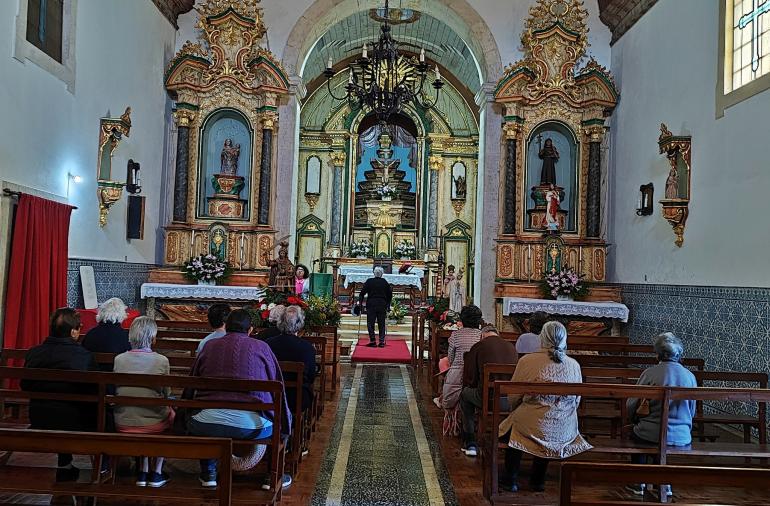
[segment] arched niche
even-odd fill
[[[531,131],[526,144],[526,157],[525,188],[523,193],[526,200],[526,209],[531,210],[535,208],[535,201],[533,197],[532,188],[540,184],[544,164],[540,156],[542,148],[549,138],[560,156],[555,164],[556,180],[556,185],[564,189],[560,208],[567,211],[567,216],[565,232],[573,232],[577,231],[578,191],[578,173],[579,147],[576,135],[572,129],[563,122],[550,120],[539,124]]]
[[[200,140],[198,164],[198,206],[196,212],[198,218],[221,218],[250,220],[250,211],[249,198],[252,181],[252,167],[254,131],[246,116],[236,109],[222,108],[214,111],[205,118],[200,127]],[[242,206],[242,212],[228,216],[224,209],[213,209],[214,205],[228,205],[227,199],[214,198],[216,194],[231,194],[232,206]],[[219,187],[215,175],[228,174],[234,171],[233,175],[243,179],[241,187],[237,181],[232,188]],[[237,149],[237,152],[224,154],[224,151]]]

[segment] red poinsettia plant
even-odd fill
[[[271,326],[269,320],[270,312],[275,306],[280,305],[288,306],[292,305],[300,307],[307,312],[308,305],[302,298],[295,295],[291,295],[268,288],[265,291],[264,297],[260,299],[252,306],[244,308],[250,313],[252,324],[255,328],[262,328]]]

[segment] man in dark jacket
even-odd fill
[[[76,370],[84,371],[96,370],[96,363],[91,353],[77,343],[81,326],[79,314],[72,308],[60,308],[53,313],[50,320],[50,336],[41,344],[29,350],[25,358],[25,368]],[[97,419],[96,404],[50,400],[34,399],[30,401],[29,414],[32,429],[80,431],[95,431]],[[96,394],[96,386],[91,384],[46,381],[23,380],[20,387],[26,391],[50,392],[68,394]],[[57,477],[60,481],[76,480],[79,470],[72,466],[72,454],[59,454]]]
[[[377,323],[379,334],[379,347],[385,347],[385,339],[386,329],[385,325],[387,312],[392,300],[392,289],[390,285],[383,277],[384,272],[382,267],[375,267],[374,272],[374,277],[367,280],[364,284],[360,294],[360,304],[363,305],[364,297],[368,295],[366,303],[367,321],[367,325],[370,342],[366,345],[369,347],[374,347],[378,346],[375,340],[374,328],[375,320]]]
[[[488,363],[516,364],[518,357],[515,347],[512,343],[500,337],[497,329],[493,326],[487,326],[482,329],[481,340],[472,346],[464,356],[463,387],[460,398],[460,405],[463,415],[463,450],[467,456],[476,456],[478,452],[476,440],[475,411],[482,408],[482,399],[483,373],[484,365]],[[510,380],[510,374],[505,378],[492,378]]]

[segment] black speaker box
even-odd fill
[[[137,195],[128,195],[127,220],[127,239],[143,239],[144,227],[145,197]]]

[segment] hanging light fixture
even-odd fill
[[[401,54],[398,49],[399,43],[392,38],[388,0],[385,0],[384,14],[379,40],[370,45],[364,44],[360,58],[350,64],[345,96],[339,97],[334,95],[331,86],[331,81],[335,74],[330,56],[324,74],[326,78],[328,91],[333,98],[340,101],[345,100],[368,113],[374,114],[380,123],[387,124],[391,116],[402,111],[407,104],[411,103],[423,109],[431,109],[437,102],[440,89],[444,86],[437,64],[434,72],[429,72],[429,66],[425,61],[425,52],[423,48],[418,58]],[[432,86],[436,92],[433,100],[422,98],[423,88],[429,74],[433,74]]]

